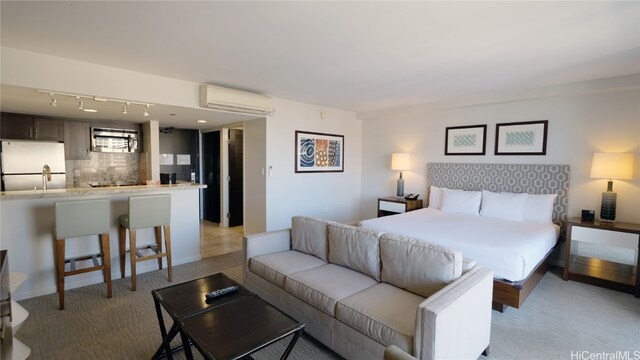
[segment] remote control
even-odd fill
[[[238,290],[238,287],[234,285],[235,286],[231,286],[217,290],[212,291],[207,293],[205,295],[207,299],[214,299],[228,293],[234,292]]]

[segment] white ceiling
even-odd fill
[[[1,45],[199,83],[210,83],[264,93],[272,96],[360,112],[502,92],[631,74],[640,73],[640,2],[399,2],[286,2],[138,1],[134,2],[6,1],[1,2]]]

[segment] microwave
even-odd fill
[[[91,127],[91,151],[98,152],[127,153],[136,153],[140,151],[140,134],[138,130],[126,129],[105,128],[99,127]]]

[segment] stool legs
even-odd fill
[[[126,255],[126,228],[120,224],[118,232],[119,249],[120,265],[121,278],[125,277]]]
[[[136,291],[136,265],[137,261],[136,254],[136,229],[129,229],[130,249],[130,261],[131,273],[132,287],[132,291]]]
[[[100,237],[101,251],[103,255],[103,275],[107,288],[107,298],[112,298],[111,271],[111,265],[109,237],[109,234],[101,234]]]
[[[168,225],[164,225],[165,239],[165,250],[167,259],[168,281],[172,283],[172,270],[171,249],[171,245],[170,226]]]
[[[158,252],[162,252],[162,230],[163,226],[155,226],[154,229],[155,233],[155,237],[157,250]],[[162,263],[162,259],[160,256],[157,260],[160,271],[163,267]]]
[[[144,256],[140,255],[140,259],[136,253],[136,229],[128,229],[129,233],[129,259],[131,270],[132,291],[136,291],[136,266],[137,262],[157,258],[159,269],[163,269],[162,257],[167,257],[168,282],[172,282],[171,240],[170,239],[170,226],[168,225],[154,226],[155,239],[156,247],[158,254],[150,256]],[[127,228],[120,224],[119,231],[119,239],[120,265],[121,277],[125,278],[126,256],[126,236]],[[164,227],[164,238],[165,236],[164,254],[162,250],[162,231]]]
[[[59,309],[64,311],[64,299],[65,265],[65,239],[57,239],[56,242],[56,269],[57,285],[57,289],[59,296]]]

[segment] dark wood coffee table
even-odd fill
[[[152,358],[156,359],[165,355],[171,360],[173,352],[184,349],[187,359],[192,359],[191,342],[206,359],[237,359],[248,355],[292,334],[293,337],[281,359],[286,359],[304,329],[304,324],[299,323],[255,295],[238,283],[221,273],[213,275],[152,291],[160,329],[163,341]],[[238,286],[238,291],[207,302],[205,294],[210,291],[226,287],[233,285]],[[164,324],[161,307],[173,318],[173,324],[168,334]],[[178,333],[181,334],[183,346],[172,349],[169,344]]]

